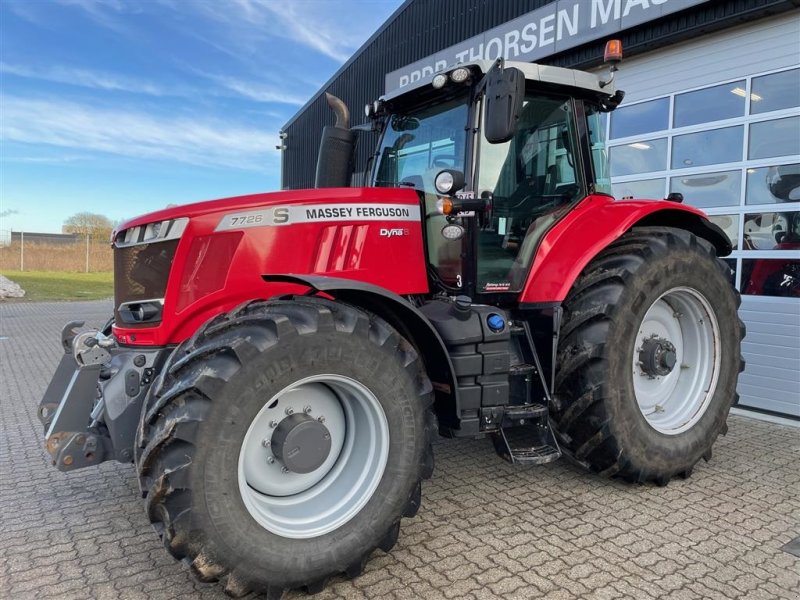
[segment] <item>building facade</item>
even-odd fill
[[[612,183],[615,197],[662,198],[671,192],[682,192],[687,202],[703,209],[729,234],[735,248],[728,261],[735,273],[735,284],[743,296],[740,314],[748,329],[743,349],[747,365],[738,385],[742,407],[800,418],[800,2],[793,0],[560,0],[556,2],[511,0],[408,0],[284,128],[282,179],[284,189],[312,187],[321,128],[333,119],[321,93],[326,90],[342,98],[358,116],[362,106],[392,88],[411,83],[416,74],[464,59],[493,58],[501,52],[512,60],[526,60],[572,68],[593,69],[599,66],[605,41],[612,36],[622,39],[626,57],[617,76],[617,87],[626,91],[625,103],[607,118]],[[377,142],[371,133],[360,138],[356,161],[357,177]]]

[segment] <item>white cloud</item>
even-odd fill
[[[2,159],[7,163],[37,164],[58,165],[80,162],[90,160],[90,156],[80,155],[67,155],[45,156],[10,156],[6,154]]]
[[[215,166],[262,171],[277,164],[276,134],[216,119],[158,116],[140,112],[129,112],[119,109],[100,108],[63,101],[3,96],[0,100],[3,117],[0,127],[0,139],[31,144],[44,144],[84,151],[105,152],[128,157],[163,160],[171,160],[198,165]]]
[[[351,13],[335,3],[309,0],[300,1],[250,0],[230,0],[222,3],[206,2],[188,2],[180,7],[190,6],[209,19],[225,25],[235,32],[232,42],[242,44],[253,45],[266,39],[268,35],[277,36],[308,47],[339,62],[347,61],[355,48],[372,32],[366,30],[364,20],[353,19]]]
[[[321,17],[320,13],[313,10],[313,5],[306,4],[306,10],[298,10],[299,3],[285,2],[274,2],[254,0],[238,0],[247,3],[257,3],[273,18],[277,19],[284,37],[303,44],[340,62],[345,62],[350,56],[355,45],[349,40],[345,29],[335,22]]]
[[[21,77],[108,91],[121,91],[159,97],[180,97],[195,98],[201,95],[226,96],[239,96],[261,102],[277,103],[300,106],[306,102],[305,96],[283,92],[280,85],[241,80],[227,76],[213,74],[193,69],[192,72],[218,84],[222,89],[200,89],[193,87],[172,85],[167,87],[145,80],[79,68],[56,66],[42,68],[8,63],[0,61],[0,73],[5,73]]]
[[[128,77],[76,68],[57,66],[39,68],[15,64],[0,62],[0,72],[27,78],[36,79],[85,87],[113,91],[123,91],[156,96],[181,95],[188,95],[188,90],[166,89],[151,82]]]
[[[117,16],[127,12],[131,13],[139,11],[136,4],[127,4],[121,0],[52,0],[56,3],[71,8],[76,8],[85,12],[87,16],[98,24],[119,33],[129,34],[131,33],[127,28],[124,20],[116,18]]]
[[[251,81],[247,81],[228,76],[210,73],[203,71],[192,69],[193,72],[220,85],[227,90],[244,97],[261,102],[265,102],[287,104],[299,106],[305,104],[307,98],[304,96],[287,93],[280,90],[280,86],[273,84],[267,84]]]

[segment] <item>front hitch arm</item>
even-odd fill
[[[45,428],[46,448],[53,459],[54,464],[59,470],[66,471],[102,462],[109,448],[106,440],[87,431],[90,416],[98,397],[98,383],[102,364],[77,364],[74,347],[76,338],[80,335],[76,330],[84,326],[84,321],[71,321],[64,326],[61,333],[61,343],[64,353],[53,377],[40,403],[37,415]]]

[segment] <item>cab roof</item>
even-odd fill
[[[588,92],[593,95],[608,96],[613,96],[615,92],[614,81],[601,87],[601,79],[596,74],[583,71],[533,63],[513,61],[505,61],[504,68],[516,68],[522,71],[527,81],[537,81],[548,84],[569,87],[576,91]],[[464,67],[479,71],[483,74],[487,73],[494,65],[495,61],[480,60],[471,62],[456,64],[444,70],[427,75],[414,82],[386,93],[380,99],[387,102],[400,97],[410,92],[431,84],[434,77],[441,73],[447,73],[455,69]]]

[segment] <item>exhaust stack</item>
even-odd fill
[[[315,188],[342,187],[349,187],[353,169],[353,159],[357,132],[350,130],[350,116],[348,108],[342,100],[335,96],[326,92],[325,96],[328,104],[336,116],[336,120],[334,126],[324,126],[318,157],[315,181]]]

